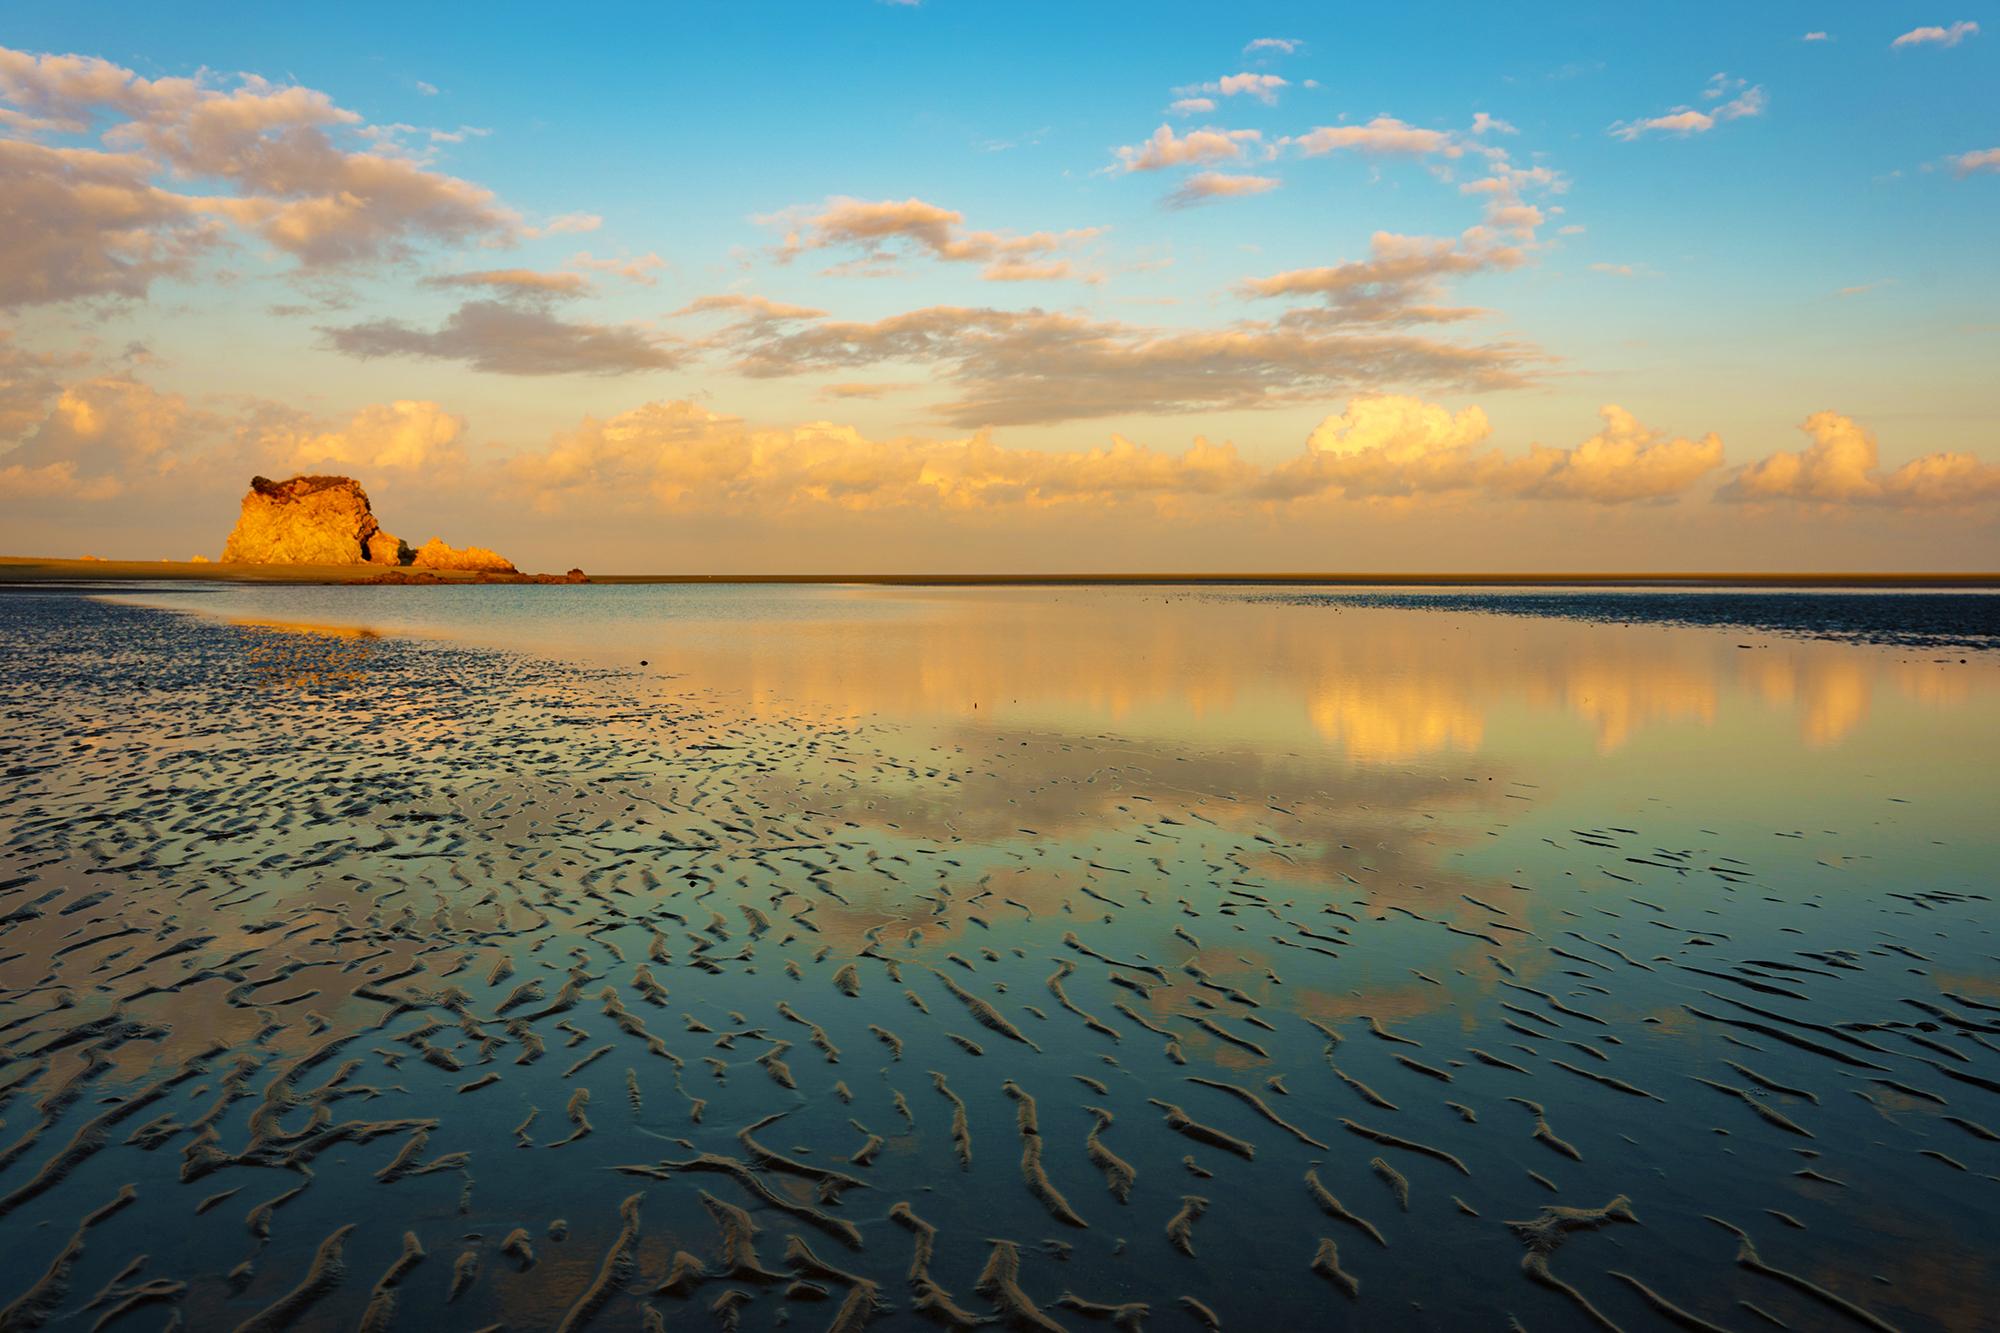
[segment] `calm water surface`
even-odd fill
[[[1663,1305],[1719,1326],[1975,1328],[2000,1298],[1981,1237],[2000,1223],[2000,972],[1993,934],[2000,656],[1970,647],[1854,645],[1742,629],[1488,612],[1481,606],[1169,589],[601,588],[225,588],[49,605],[0,602],[12,669],[4,990],[10,1127],[47,1129],[1,1165],[0,1223],[26,1287],[76,1234],[90,1241],[54,1309],[70,1319],[139,1251],[190,1325],[229,1327],[311,1285],[313,1256],[342,1225],[346,1279],[285,1313],[307,1326],[353,1327],[411,1234],[429,1256],[392,1287],[401,1325],[618,1326],[733,1312],[744,1326],[923,1323],[901,1203],[938,1230],[928,1274],[963,1310],[1092,1327],[1105,1304],[1146,1302],[1155,1326],[1296,1327],[1669,1327]],[[53,1181],[34,1174],[79,1124],[198,1056],[202,1065]],[[763,1268],[825,1288],[824,1301],[731,1263],[731,1207],[749,1210]],[[142,911],[146,938],[61,952]],[[236,1058],[247,1093],[197,1123]],[[171,1028],[174,1035],[81,1028],[111,1015]],[[76,1230],[124,1182],[138,1193],[117,1215]],[[709,1276],[662,1292],[682,1250]],[[379,1175],[407,1144],[436,1170]],[[338,1052],[290,1077],[283,1063],[344,1037]],[[1094,1143],[1137,1173],[1122,1198]],[[517,1226],[533,1237],[532,1268],[502,1244]],[[368,1125],[321,1151],[313,1126]],[[260,1219],[252,1205],[309,1183]],[[51,1096],[73,1074],[92,1095]]]

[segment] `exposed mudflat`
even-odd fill
[[[734,685],[357,632],[250,625],[68,596],[0,598],[0,1328],[330,1329],[1022,1326],[1036,1328],[1975,1328],[2000,1306],[2000,992],[1991,825],[1892,791],[1858,816],[1750,827],[1757,804],[1685,784],[1651,799],[1554,779],[1478,753],[1328,768],[1271,745],[1187,744],[1105,728],[927,725],[744,702]],[[1976,755],[1942,754],[1940,794],[1982,781]]]
[[[2000,593],[1981,591],[1856,592],[1836,590],[1691,589],[1591,590],[1291,592],[1267,594],[1267,599],[1304,605],[1426,609],[1460,614],[1485,613],[1568,618],[1603,624],[1645,624],[1757,630],[1803,637],[1918,648],[2000,650]]]

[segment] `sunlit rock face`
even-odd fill
[[[434,538],[416,550],[410,564],[419,569],[517,573],[512,563],[493,551],[481,547],[453,548],[440,538]]]
[[[353,479],[335,476],[300,476],[279,482],[261,477],[254,478],[242,504],[241,513],[221,556],[225,562],[264,564],[356,564],[369,562],[379,551],[391,557],[378,563],[390,563],[401,544],[380,529],[365,492]]]
[[[455,548],[436,537],[413,552],[409,545],[380,527],[365,492],[354,479],[336,476],[300,476],[281,481],[255,477],[221,557],[226,562],[261,564],[371,564],[441,571],[516,573],[512,563],[489,549],[477,547]]]

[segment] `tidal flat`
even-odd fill
[[[1795,605],[1748,620],[1622,604],[1611,617],[1491,601],[1192,588],[597,587],[40,589],[0,599],[0,1328],[797,1328],[1978,1328],[2000,1307],[2000,962],[1993,897],[2000,850],[2000,617],[1991,594],[1952,594],[1936,633],[1869,593],[1840,627]]]

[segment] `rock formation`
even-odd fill
[[[435,537],[418,549],[407,563],[418,569],[513,573],[518,572],[513,564],[493,551],[479,547],[454,548]]]
[[[518,572],[513,564],[495,552],[479,547],[454,548],[436,537],[413,552],[407,544],[381,528],[360,485],[351,478],[335,476],[302,476],[276,481],[255,477],[221,557],[224,562],[259,564],[368,564],[424,570],[513,575]]]
[[[402,544],[380,528],[364,491],[353,479],[335,476],[300,476],[277,482],[256,476],[242,503],[240,516],[221,554],[224,562],[262,564],[318,563],[323,564],[396,563]]]

